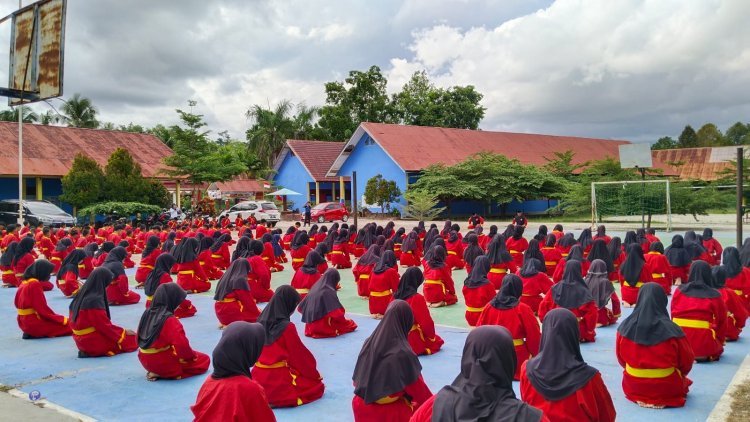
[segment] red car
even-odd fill
[[[348,221],[349,213],[345,207],[339,203],[335,202],[327,202],[325,203],[321,203],[315,206],[311,210],[311,220],[319,223],[332,222],[337,220]]]

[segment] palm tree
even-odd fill
[[[91,102],[91,100],[76,93],[61,107],[61,111],[64,113],[64,117],[69,126],[73,127],[88,128],[96,128],[100,125],[96,118],[98,111]]]
[[[39,119],[39,123],[43,125],[49,125],[58,123],[62,123],[65,118],[53,110],[47,110],[46,112],[41,114]]]
[[[320,107],[316,106],[306,106],[303,102],[297,105],[297,113],[294,117],[294,139],[310,139],[311,135],[313,132],[319,115]]]
[[[254,153],[270,167],[273,165],[273,161],[285,145],[287,139],[293,136],[295,131],[295,125],[294,118],[291,116],[292,104],[289,100],[283,100],[273,108],[264,108],[259,105],[252,106],[246,113],[246,117],[253,122],[251,128],[247,130],[246,134],[249,150]]]
[[[30,107],[22,105],[23,106],[17,106],[10,109],[0,111],[0,121],[17,122],[19,115],[19,109],[22,110],[23,122],[26,123],[34,123],[39,121],[39,116],[32,111]]]

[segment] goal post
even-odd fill
[[[657,224],[670,231],[672,226],[670,182],[667,178],[662,180],[640,180],[595,182],[591,182],[591,196],[592,226],[603,222],[640,223],[643,214],[647,228]]]

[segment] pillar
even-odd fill
[[[320,184],[317,180],[315,183],[315,196],[316,202],[315,200],[316,205],[320,203]]]
[[[344,178],[343,176],[339,176],[339,188],[340,186],[341,197],[344,203],[345,203],[346,199],[346,195]]]
[[[180,181],[178,180],[176,180],[175,188],[176,198],[176,207],[179,208],[181,207],[181,196]]]
[[[308,181],[306,188],[306,196],[307,202],[311,202],[310,189],[310,184]]]
[[[36,182],[36,200],[42,201],[43,197],[43,193],[42,178],[40,177],[36,177],[35,184]]]
[[[336,197],[336,184],[335,182],[331,182],[331,193],[332,191],[331,200],[333,202],[337,201],[336,200],[335,195]]]

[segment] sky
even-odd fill
[[[397,92],[415,71],[425,70],[437,86],[473,85],[485,96],[481,104],[488,109],[480,129],[648,141],[667,135],[677,137],[687,123],[696,129],[710,121],[724,130],[736,121],[750,122],[750,0],[309,0],[305,1],[219,0],[68,0],[66,28],[64,98],[78,92],[92,99],[103,120],[125,125],[130,122],[147,126],[177,123],[176,108],[187,108],[188,99],[199,102],[194,111],[204,115],[213,134],[226,130],[240,140],[250,124],[244,113],[253,104],[272,106],[284,98],[296,104],[323,105],[324,83],[345,78],[350,70],[364,70],[377,64],[389,80],[388,92]],[[16,0],[1,0],[0,14],[5,15],[18,8]],[[0,25],[0,48],[9,45],[9,22]],[[7,81],[8,56],[0,57],[0,80]],[[36,108],[43,112],[49,106],[40,103]],[[59,109],[62,101],[50,100]]]

